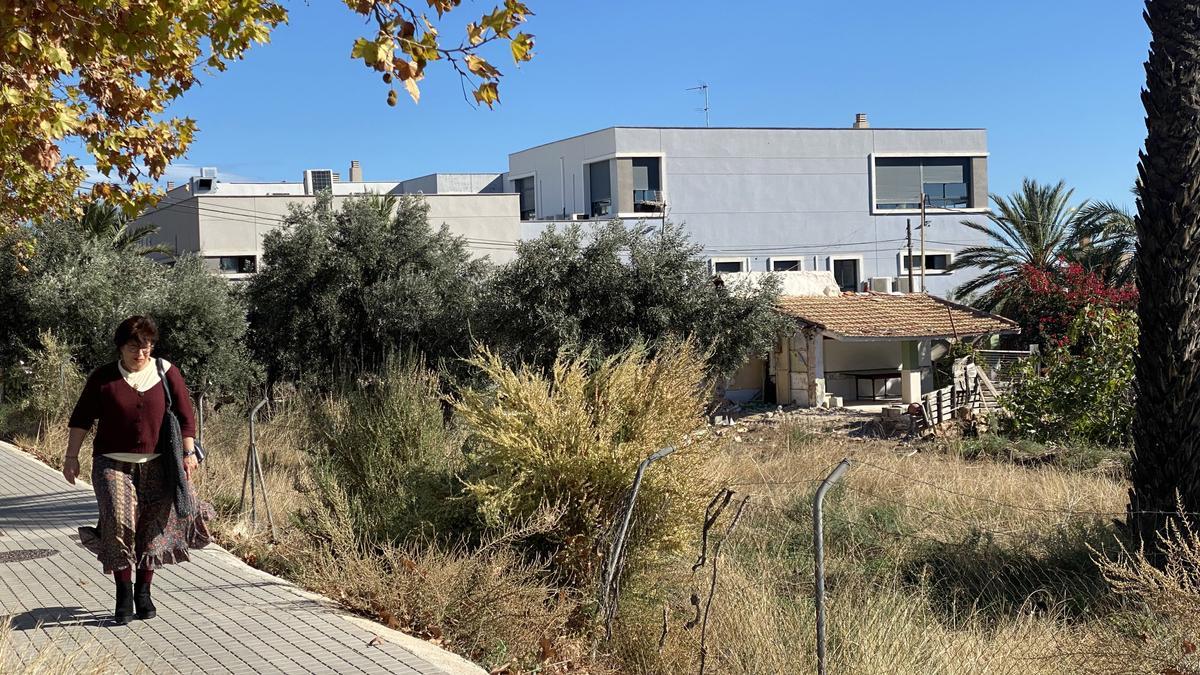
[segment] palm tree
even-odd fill
[[[166,244],[142,244],[144,239],[159,232],[159,227],[151,224],[134,226],[126,213],[118,206],[101,201],[97,201],[86,205],[82,217],[75,223],[84,233],[108,244],[115,250],[132,253],[136,255],[162,254],[170,256],[175,254],[173,248]]]
[[[1078,249],[1072,258],[1099,275],[1110,286],[1123,286],[1132,282],[1135,275],[1136,259],[1136,240],[1135,217],[1127,208],[1110,201],[1087,203],[1077,214],[1073,239]],[[1132,191],[1137,197],[1137,187]]]
[[[1061,180],[1056,185],[1043,184],[1025,177],[1020,189],[1007,197],[995,194],[989,195],[996,207],[987,214],[988,224],[963,219],[962,225],[983,234],[990,240],[989,244],[965,248],[956,255],[950,269],[978,268],[984,270],[983,274],[960,285],[954,293],[959,297],[975,296],[972,304],[990,311],[1003,311],[1009,299],[1002,281],[1017,274],[1026,265],[1048,271],[1072,254],[1078,214],[1082,206],[1071,207],[1072,190]]]
[[[1146,69],[1147,83],[1141,95],[1146,113],[1147,138],[1139,158],[1138,212],[1135,219],[1138,242],[1136,273],[1139,290],[1139,349],[1135,360],[1136,410],[1128,524],[1148,550],[1161,549],[1158,537],[1170,520],[1162,515],[1176,510],[1176,493],[1183,511],[1200,513],[1200,296],[1200,152],[1200,0],[1147,0],[1144,16],[1152,34]]]

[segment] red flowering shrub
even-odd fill
[[[1038,343],[1045,347],[1065,346],[1069,344],[1068,335],[1071,324],[1085,307],[1122,311],[1134,309],[1137,302],[1137,288],[1132,284],[1116,287],[1110,286],[1097,274],[1076,263],[1065,263],[1048,270],[1029,265],[1023,265],[1018,274],[1011,276],[1000,284],[999,293],[1007,298],[1002,313],[1020,324],[1022,329],[1020,340],[1026,343]]]

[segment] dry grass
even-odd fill
[[[1199,643],[1200,585],[1187,571],[1200,568],[1200,544],[1193,535],[1178,557],[1189,562],[1162,575],[1136,557],[1122,557],[1118,531],[1110,522],[1125,508],[1125,483],[1110,473],[1070,471],[922,452],[884,442],[849,439],[804,427],[750,432],[737,444],[725,436],[703,461],[707,478],[751,498],[741,521],[722,550],[706,636],[708,673],[806,672],[815,664],[810,502],[817,481],[842,457],[850,456],[855,465],[826,499],[830,672],[869,673],[928,673],[1195,672],[1189,645]],[[690,550],[669,559],[645,560],[627,574],[614,639],[593,657],[588,595],[559,589],[541,566],[509,547],[513,532],[467,547],[442,544],[370,545],[339,537],[338,513],[319,509],[308,474],[304,412],[285,408],[261,426],[259,446],[281,537],[275,544],[248,529],[236,513],[247,438],[244,418],[218,414],[208,426],[210,457],[199,482],[202,493],[222,508],[217,530],[223,542],[256,564],[286,576],[395,627],[432,640],[500,671],[674,673],[697,670],[701,628],[685,626],[697,615],[689,597],[707,600],[711,567],[690,571],[699,551],[699,529],[688,535]],[[733,507],[717,521],[712,538],[719,541]],[[66,443],[52,433],[44,441],[49,448]],[[664,607],[667,633],[660,651]]]
[[[1125,486],[1109,477],[985,461],[972,463],[938,454],[899,455],[891,443],[831,437],[806,430],[781,429],[744,438],[713,458],[709,470],[751,501],[722,553],[706,638],[708,672],[726,673],[796,672],[813,668],[815,657],[810,504],[817,483],[844,455],[858,461],[826,499],[826,518],[829,660],[831,672],[880,673],[1022,673],[1111,672],[1113,663],[1134,664],[1145,643],[1125,629],[1130,621],[1151,620],[1124,597],[1111,592],[1093,556],[1117,556],[1119,536],[1103,513],[1123,511]],[[711,566],[691,573],[692,559],[630,578],[613,654],[631,672],[676,673],[698,668],[701,628],[686,625],[698,616],[689,596],[697,594],[701,610],[708,598]],[[729,520],[726,514],[712,531],[718,540]],[[665,606],[668,633],[659,651]],[[1160,672],[1136,667],[1123,672]]]
[[[59,643],[48,641],[38,644],[23,641],[14,635],[14,630],[8,621],[0,621],[0,673],[7,675],[103,675],[112,671],[116,665],[115,657],[107,652],[100,652],[90,644],[66,649]],[[38,632],[38,639],[48,639],[45,635]]]

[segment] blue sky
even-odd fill
[[[536,59],[517,69],[503,52],[493,60],[506,73],[497,110],[473,109],[464,99],[456,76],[438,63],[429,69],[419,106],[402,95],[397,107],[388,108],[379,75],[348,59],[352,39],[371,30],[335,0],[290,2],[291,22],[228,71],[211,76],[172,107],[175,113],[196,118],[200,135],[173,175],[190,174],[190,166],[216,165],[224,175],[266,180],[300,180],[303,168],[330,168],[345,172],[351,158],[361,160],[367,180],[403,179],[437,171],[504,171],[509,151],[612,125],[703,125],[700,95],[684,90],[702,81],[710,85],[712,126],[849,126],[856,112],[868,112],[874,127],[984,127],[989,130],[991,191],[1007,193],[1025,176],[1051,181],[1065,178],[1079,196],[1133,203],[1129,193],[1145,131],[1139,97],[1149,34],[1141,18],[1141,3],[1128,0],[1012,0],[997,2],[859,0],[855,2],[579,2],[527,0],[534,12],[527,29],[537,36]],[[442,35],[453,35],[492,4],[469,2],[447,18]]]

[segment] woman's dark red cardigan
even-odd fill
[[[160,382],[145,392],[139,393],[123,379],[116,362],[96,369],[90,376],[69,420],[69,427],[89,430],[95,420],[99,421],[93,444],[93,457],[112,452],[152,453],[156,450],[167,401]],[[188,390],[179,369],[171,366],[165,373],[166,383],[170,386],[176,414],[179,420],[183,437],[194,437],[196,430],[195,420]]]

